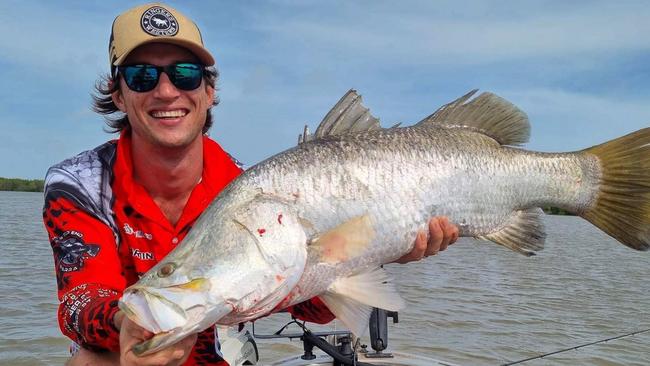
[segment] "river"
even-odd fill
[[[585,221],[576,217],[546,216],[548,236],[546,248],[536,256],[527,258],[492,243],[470,239],[462,239],[440,255],[412,264],[387,266],[408,305],[399,315],[400,322],[390,327],[389,348],[404,352],[420,354],[463,365],[496,365],[650,328],[650,253],[637,252],[620,244]],[[0,192],[0,295],[0,365],[59,365],[65,362],[69,342],[59,332],[56,317],[57,300],[52,255],[41,219],[42,193]],[[640,334],[557,354],[543,359],[527,362],[521,365],[650,365],[650,332]],[[263,362],[301,353],[303,347],[296,341],[263,340],[258,342]],[[289,320],[286,314],[277,314],[256,322],[256,331],[270,333]]]

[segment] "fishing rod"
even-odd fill
[[[577,346],[559,350],[528,358],[512,362],[502,364],[501,366],[508,366],[518,364],[529,361],[546,357],[552,355],[578,349],[581,348],[614,340],[630,336],[641,334],[650,331],[650,327],[648,329],[636,331],[622,335],[617,336],[597,341],[591,342]]]

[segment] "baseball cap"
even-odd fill
[[[122,64],[131,51],[142,45],[154,42],[168,43],[183,47],[194,53],[205,66],[212,66],[215,62],[214,58],[204,46],[200,31],[195,23],[178,11],[166,5],[159,3],[151,3],[132,8],[117,16],[113,22],[111,35],[109,43],[109,60],[113,74],[116,67]]]

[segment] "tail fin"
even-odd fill
[[[650,246],[650,128],[646,128],[617,139],[584,150],[584,152],[595,155],[599,158],[601,165],[601,176],[599,190],[595,203],[581,215],[608,234],[627,246],[637,250],[648,250]]]

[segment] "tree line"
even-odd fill
[[[37,192],[43,192],[44,184],[44,180],[34,179],[35,180],[30,180],[15,178],[6,178],[0,177],[0,191],[14,191]]]
[[[28,180],[16,178],[4,178],[0,177],[0,191],[15,191],[38,192],[43,192],[44,180],[35,179],[33,180]],[[543,209],[545,213],[555,215],[572,215],[572,214],[562,209],[555,207],[544,207]]]

